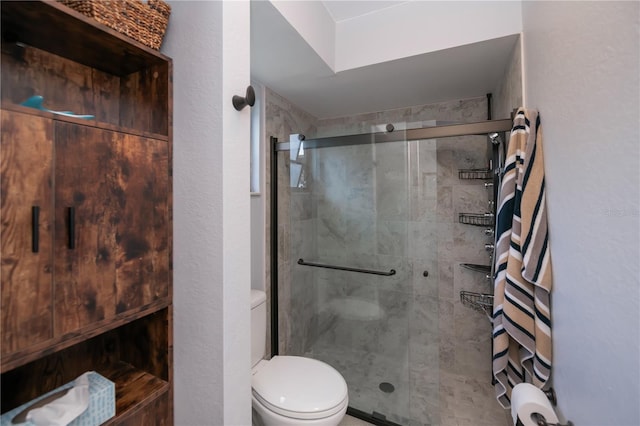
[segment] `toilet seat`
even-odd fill
[[[335,414],[345,409],[348,402],[347,386],[342,376],[334,368],[323,362],[308,358],[293,356],[275,356],[269,361],[262,362],[257,365],[253,373],[252,384],[252,393],[258,402],[272,412],[290,418],[304,420],[321,419]]]

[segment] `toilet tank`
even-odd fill
[[[251,351],[252,367],[254,367],[258,362],[264,358],[266,346],[266,295],[264,291],[252,289],[251,292]]]

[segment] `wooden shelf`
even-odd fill
[[[117,132],[126,133],[157,140],[168,141],[168,136],[160,134],[142,131],[141,130],[125,127],[118,126],[96,120],[90,120],[71,117],[40,110],[4,101],[1,106],[2,109],[38,116],[55,120],[65,122],[108,130]]]
[[[171,320],[170,307],[162,310],[93,337],[61,350],[55,349],[31,362],[2,374],[1,412],[6,412],[58,387],[67,383],[87,371],[96,371],[116,384],[116,414],[119,418],[132,415],[171,390],[170,354],[166,352],[170,346],[166,330]]]
[[[170,387],[169,383],[126,362],[119,361],[114,364],[102,367],[96,367],[95,371],[115,384],[115,394],[116,416],[103,424],[117,424],[143,410],[147,406],[169,391]]]
[[[55,1],[41,1],[10,1],[2,2],[1,12],[2,16],[1,25],[4,40],[27,44],[72,60],[81,64],[119,76],[123,76],[157,64],[170,61],[168,57],[129,38]]]
[[[11,370],[29,363],[45,355],[61,350],[65,349],[111,330],[115,329],[138,319],[166,308],[171,303],[166,299],[162,299],[136,310],[130,311],[115,318],[110,318],[93,324],[77,332],[71,333],[52,339],[48,340],[43,343],[2,357],[0,372],[4,373]]]
[[[147,405],[169,390],[169,384],[165,381],[124,362],[118,362],[118,363],[99,372],[102,375],[115,383],[116,395],[116,416],[104,424],[106,425],[115,424],[122,421],[142,409]]]

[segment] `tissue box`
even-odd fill
[[[114,383],[95,372],[91,372],[88,377],[89,381],[89,404],[86,410],[69,424],[73,426],[96,426],[105,422],[109,419],[115,416],[115,387]],[[51,391],[0,416],[0,426],[9,426],[16,425],[11,421],[16,415],[20,414],[23,410],[42,399],[59,391],[74,387],[74,380]],[[33,426],[32,422],[27,421],[18,425]]]

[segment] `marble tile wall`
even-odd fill
[[[305,151],[306,188],[290,190],[288,162],[283,154],[279,160],[279,255],[280,353],[311,355],[335,365],[348,379],[352,406],[365,411],[379,411],[398,423],[412,425],[506,425],[504,411],[496,404],[490,380],[490,326],[487,317],[464,306],[459,301],[459,291],[491,292],[490,286],[483,274],[460,268],[460,263],[490,264],[484,244],[490,241],[481,228],[458,223],[459,212],[481,213],[488,210],[488,193],[482,182],[458,180],[458,169],[487,167],[487,137],[470,137],[355,146]],[[472,122],[486,119],[486,98],[475,98],[318,121],[272,92],[267,100],[268,134],[288,141],[288,133],[303,133],[309,138],[365,133],[385,123],[449,121]],[[392,278],[304,267],[294,264],[298,257],[346,266],[398,271]],[[397,387],[393,393],[382,393],[377,385],[385,380]]]

